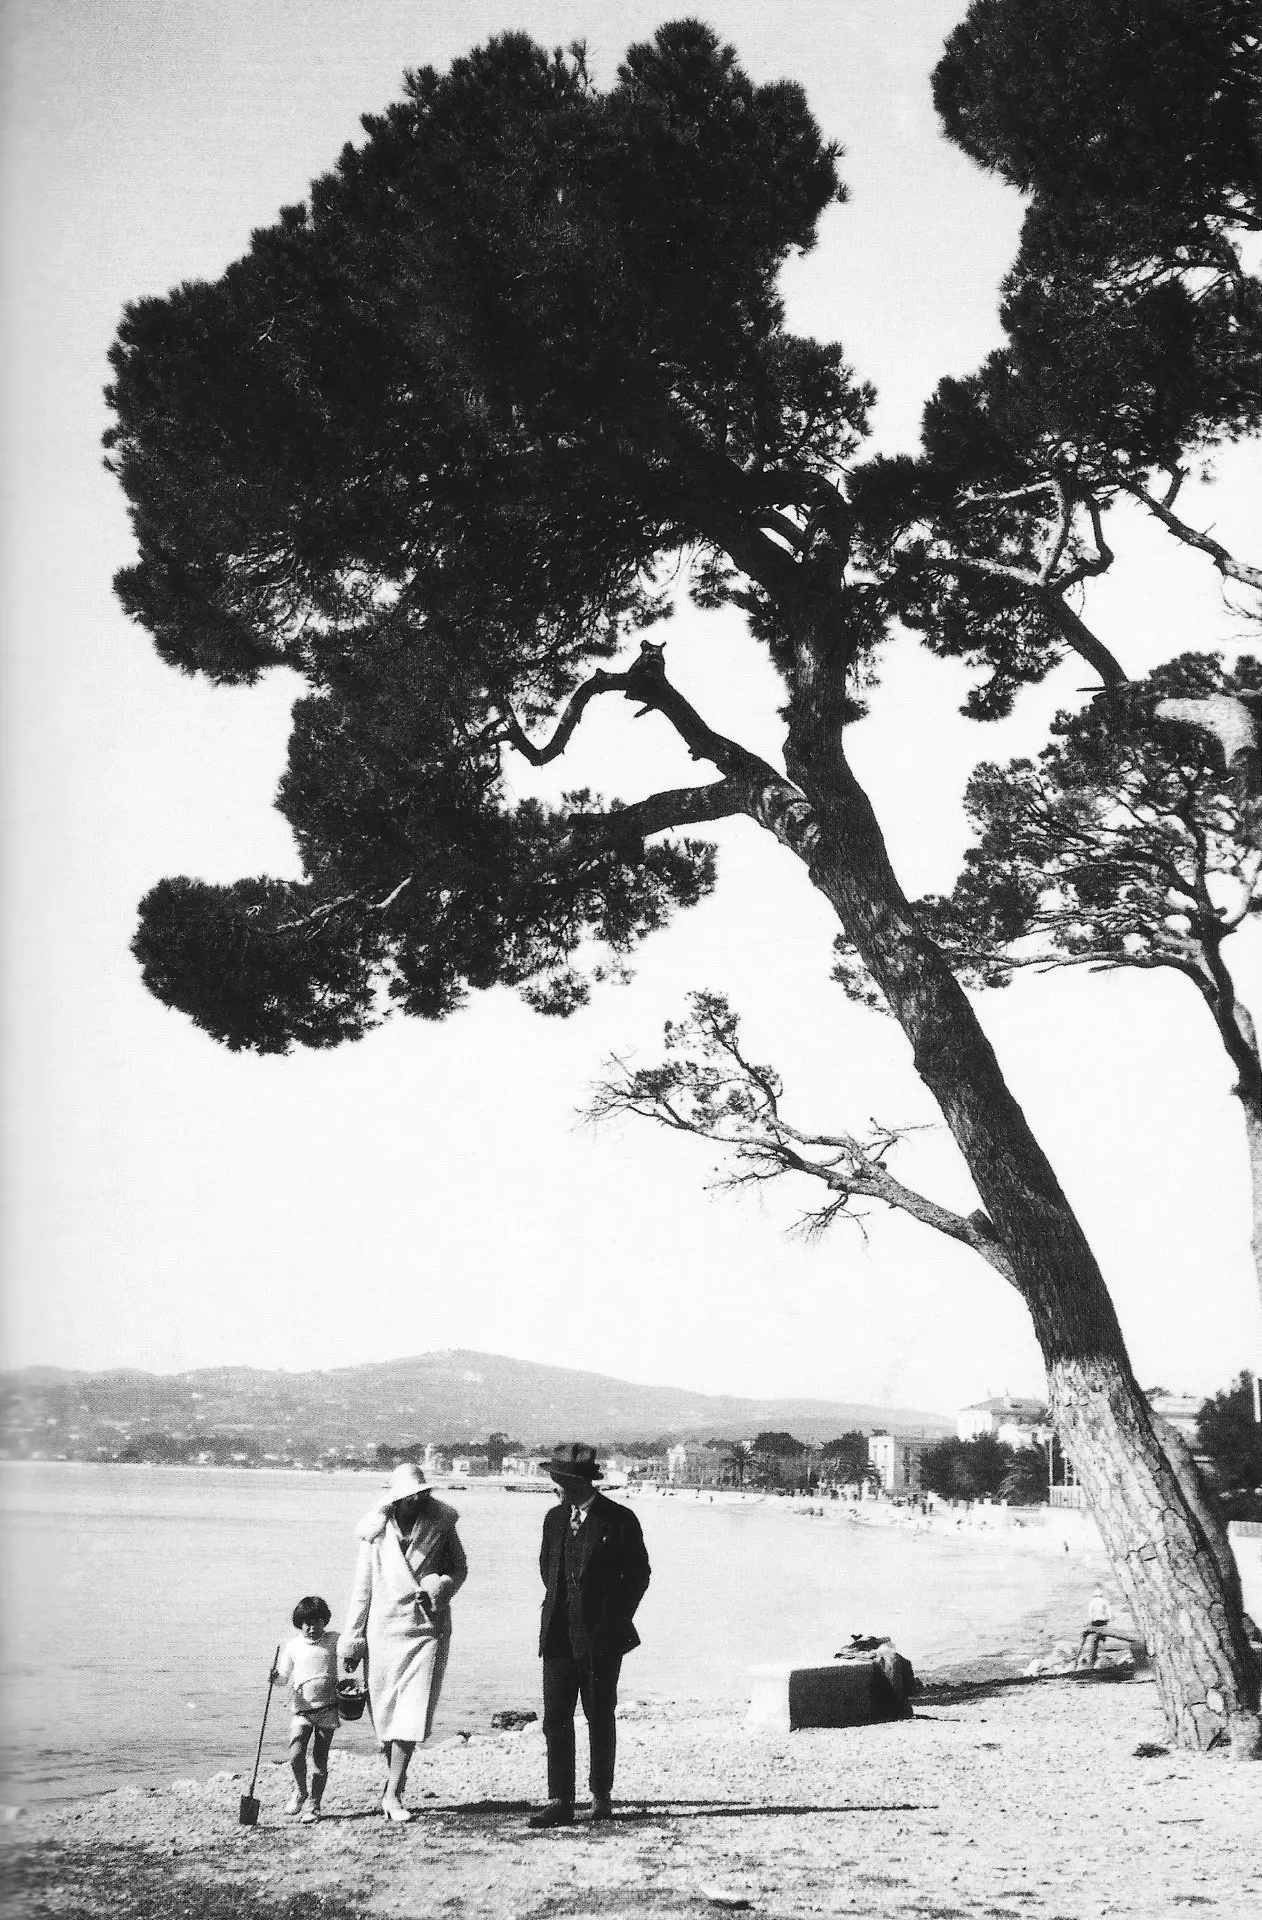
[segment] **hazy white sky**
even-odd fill
[[[109,578],[131,551],[120,494],[100,465],[105,355],[123,301],[219,271],[396,93],[404,67],[446,61],[492,31],[521,26],[549,45],[584,36],[602,82],[625,46],[676,10],[637,3],[385,0],[10,0],[3,14],[3,204],[4,1036],[4,1361],[169,1370],[228,1361],[298,1369],[463,1345],[717,1392],[823,1394],[950,1410],[989,1390],[1041,1391],[1040,1357],[1017,1297],[972,1256],[878,1214],[811,1247],[785,1237],[794,1197],[735,1202],[705,1193],[714,1153],[643,1129],[593,1135],[575,1124],[585,1088],[613,1047],[654,1059],[662,1023],[695,985],[728,991],[758,1055],[779,1062],[796,1111],[823,1124],[936,1119],[893,1024],[849,1007],[828,980],[833,924],[796,864],[748,823],[725,824],[719,894],[642,950],[630,989],[609,988],[568,1025],[542,1020],[497,992],[440,1027],[393,1022],[355,1048],[272,1061],[227,1054],[144,994],[128,951],[137,899],[159,876],[297,871],[288,830],[271,809],[297,683],[278,677],[254,692],[219,692],[165,670],[113,603]],[[1144,1383],[1207,1392],[1257,1357],[1262,1341],[1249,1261],[1246,1158],[1227,1065],[1192,989],[1174,979],[1057,976],[982,1001],[985,1025],[1098,1250]],[[702,10],[757,78],[798,77],[827,133],[843,142],[851,203],[826,217],[819,249],[786,275],[793,324],[844,341],[854,366],[879,387],[878,443],[911,448],[921,404],[942,373],[968,371],[998,340],[995,290],[1015,248],[1021,205],[941,141],[928,80],[942,37],[965,7],[942,0],[728,0]],[[1090,677],[1069,666],[996,731],[962,722],[958,672],[910,646],[892,650],[873,714],[852,741],[909,889],[949,883],[964,841],[959,795],[974,760],[1038,748],[1050,713]],[[1190,645],[1249,643],[1207,566],[1171,555],[1145,524],[1118,522],[1118,573],[1093,590],[1089,611],[1132,672]],[[684,614],[667,633],[671,672],[712,722],[776,757],[776,685],[732,618]],[[634,797],[679,774],[666,729],[597,703],[559,781]],[[1260,462],[1238,453],[1222,460],[1216,493],[1185,505],[1247,547]],[[948,1202],[973,1204],[958,1157],[942,1129],[921,1135],[899,1168]],[[1258,1005],[1258,949],[1236,971]]]

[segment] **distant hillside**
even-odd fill
[[[787,1430],[803,1439],[827,1439],[854,1428],[937,1434],[953,1431],[954,1422],[937,1413],[817,1400],[711,1396],[461,1349],[327,1371],[299,1373],[216,1367],[168,1376],[127,1369],[95,1374],[48,1368],[29,1368],[0,1374],[0,1425],[6,1454],[96,1458],[114,1456],[146,1433],[160,1432],[183,1438],[243,1436],[251,1454],[313,1459],[332,1449],[367,1457],[378,1444],[399,1447],[431,1441],[483,1441],[497,1429],[530,1445],[547,1446],[564,1436],[580,1436],[600,1445],[661,1436],[742,1438],[764,1430]]]

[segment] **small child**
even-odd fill
[[[272,1672],[272,1680],[290,1686],[292,1715],[290,1729],[289,1758],[296,1786],[284,1810],[289,1815],[300,1814],[304,1824],[319,1820],[332,1739],[339,1723],[337,1635],[328,1630],[331,1610],[320,1596],[310,1595],[302,1598],[292,1612],[292,1623],[299,1631],[284,1647]],[[307,1749],[314,1732],[313,1763],[308,1800]]]

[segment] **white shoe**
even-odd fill
[[[382,1811],[386,1818],[396,1822],[409,1823],[415,1820],[416,1816],[415,1811],[406,1807],[395,1797],[388,1795],[383,1798],[382,1805]]]
[[[306,1803],[307,1795],[299,1790],[295,1789],[284,1809],[285,1815],[292,1816],[299,1814]]]
[[[313,1801],[306,1805],[301,1814],[301,1823],[310,1824],[318,1822],[321,1817],[321,1807]]]

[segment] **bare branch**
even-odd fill
[[[546,765],[561,755],[591,700],[600,693],[625,690],[626,676],[598,670],[571,697],[551,739],[543,747],[536,747],[525,733],[511,708],[506,702],[502,704],[505,739],[534,766]]]
[[[386,896],[381,900],[370,904],[372,911],[383,911],[411,884],[415,876],[409,874]]]
[[[1051,582],[1069,539],[1073,515],[1073,499],[1061,481],[1057,479],[1054,483],[1058,501],[1059,511],[1057,529],[1046,559],[1039,573],[1039,584],[1045,587]]]
[[[1084,499],[1092,525],[1095,551],[1094,555],[1083,559],[1056,584],[1062,593],[1070,586],[1076,584],[1083,578],[1105,572],[1112,564],[1115,556],[1104,537],[1101,512],[1098,502],[1092,494],[1085,494]]]
[[[747,1061],[738,1042],[739,1023],[721,995],[691,994],[689,1020],[666,1025],[668,1059],[659,1066],[636,1069],[619,1056],[609,1062],[615,1073],[595,1087],[586,1112],[595,1121],[626,1113],[702,1138],[729,1151],[734,1163],[721,1184],[732,1189],[766,1182],[790,1173],[821,1181],[832,1197],[805,1218],[808,1231],[821,1232],[856,1196],[874,1199],[971,1248],[1011,1282],[1012,1268],[989,1220],[980,1212],[963,1217],[901,1182],[883,1162],[910,1130],[872,1123],[866,1141],[851,1133],[811,1134],[785,1120],[779,1112],[780,1080],[773,1069]]]
[[[342,907],[358,900],[360,896],[355,892],[351,892],[324,903],[307,914],[285,922],[278,922],[275,929],[278,933],[315,925]]]
[[[598,670],[572,697],[549,744],[537,748],[528,739],[510,709],[504,709],[505,738],[537,766],[559,757],[591,699],[604,692],[619,692],[646,710],[660,713],[682,739],[694,759],[710,761],[727,777],[721,788],[694,788],[652,798],[601,817],[621,820],[623,831],[647,833],[693,820],[714,819],[743,811],[802,859],[809,860],[820,835],[814,812],[801,790],[759,756],[711,728],[666,677],[663,647],[645,640],[633,665],[617,675]],[[690,813],[677,811],[690,806],[701,810]]]
[[[1154,498],[1141,484],[1119,476],[1117,482],[1121,489],[1146,507],[1181,542],[1206,554],[1223,577],[1234,579],[1254,589],[1262,590],[1262,569],[1237,560],[1228,549],[1209,535],[1194,529],[1171,510],[1178,488],[1175,484],[1163,499]],[[1183,477],[1180,473],[1177,477],[1180,484]]]
[[[659,831],[749,813],[746,790],[735,781],[723,780],[696,787],[663,791],[638,802],[592,813],[572,813],[568,819],[573,834],[582,840],[624,843],[632,839],[641,840]]]
[[[1119,689],[1128,683],[1128,677],[1114,656],[1063,598],[1063,583],[1058,583],[1056,587],[1047,589],[1042,596],[1042,603],[1049,616],[1071,648],[1097,672],[1106,687]]]
[[[770,508],[758,510],[755,517],[761,527],[779,535],[793,552],[797,553],[802,549],[804,542],[803,530],[785,515]]]
[[[1007,491],[985,492],[965,490],[958,497],[962,505],[995,505],[1006,504],[1029,498],[1041,493],[1053,490],[1061,492],[1060,482],[1052,477],[1047,477]]]

